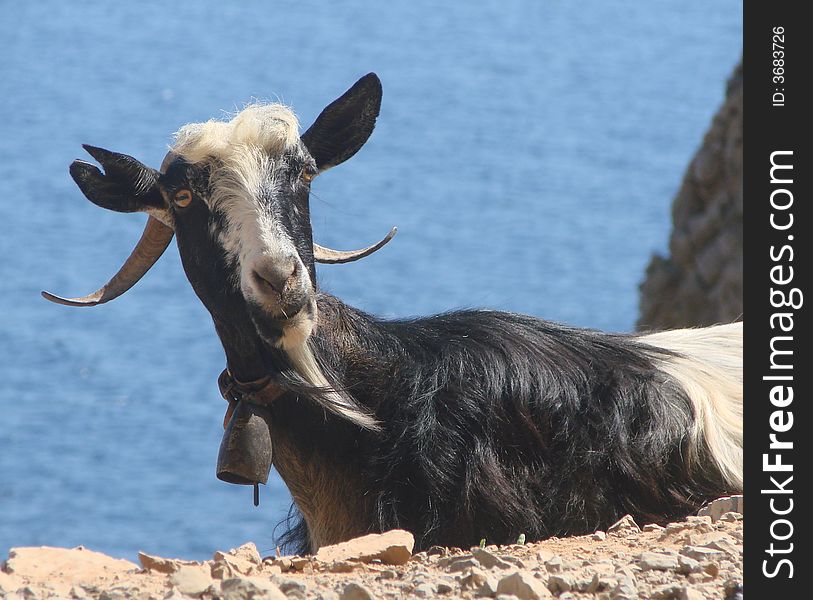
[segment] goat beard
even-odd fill
[[[374,417],[354,400],[351,395],[338,384],[338,378],[332,373],[331,369],[318,358],[311,336],[316,327],[316,318],[300,314],[286,321],[270,318],[265,312],[255,310],[251,316],[259,335],[266,343],[281,351],[283,363],[278,370],[282,379],[281,383],[292,392],[305,395],[330,412],[364,429],[375,431],[380,430],[380,426]]]
[[[325,365],[320,362],[309,339],[300,345],[291,348],[285,347],[284,351],[294,370],[311,389],[308,395],[326,409],[340,417],[368,430],[379,430],[380,426],[374,417],[356,403],[346,390],[342,390],[335,384],[336,378]]]

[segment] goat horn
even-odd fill
[[[314,258],[316,262],[327,264],[334,264],[345,263],[355,261],[370,255],[384,246],[393,238],[397,231],[397,227],[393,227],[387,235],[382,240],[375,244],[362,249],[350,251],[339,251],[321,246],[315,243],[313,244]]]
[[[45,299],[60,304],[71,306],[93,306],[107,302],[123,294],[136,284],[158,259],[168,246],[175,231],[150,215],[140,239],[128,258],[116,274],[102,288],[87,296],[75,298],[65,298],[43,291],[42,295]]]

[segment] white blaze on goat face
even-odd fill
[[[333,391],[308,342],[318,320],[313,281],[291,235],[311,237],[308,214],[300,214],[300,209],[306,211],[308,188],[301,176],[303,169],[316,173],[316,164],[300,140],[297,119],[289,108],[279,105],[253,105],[245,109],[228,122],[214,121],[184,126],[176,135],[176,143],[170,151],[192,164],[205,165],[211,169],[207,188],[199,194],[206,201],[211,215],[211,233],[234,266],[234,284],[248,301],[265,308],[281,329],[281,336],[272,342],[285,351],[298,373],[310,384],[325,391],[323,401],[329,409],[366,428],[376,428],[376,423],[370,416],[359,410],[346,395]],[[293,265],[292,276],[285,280],[284,290],[270,291],[256,276],[263,266],[272,270],[287,262]],[[295,312],[286,311],[286,305],[295,304]],[[297,198],[304,203],[299,208]]]
[[[229,122],[217,121],[186,125],[177,134],[173,152],[193,164],[209,163],[211,170],[207,200],[211,212],[222,217],[222,227],[213,227],[213,233],[230,259],[236,263],[237,284],[245,296],[263,305],[265,296],[253,274],[261,264],[277,264],[294,259],[299,277],[294,283],[305,294],[310,294],[313,286],[293,240],[285,224],[300,218],[298,214],[285,216],[284,211],[298,211],[295,203],[280,201],[294,193],[292,186],[306,185],[297,177],[303,165],[314,162],[300,144],[297,118],[286,106],[274,104],[248,106]],[[299,331],[298,337],[306,337],[310,332]]]

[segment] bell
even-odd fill
[[[260,483],[267,483],[272,461],[272,445],[268,422],[270,416],[268,408],[241,399],[235,408],[224,433],[220,447],[217,462],[217,478],[228,483],[256,486]]]

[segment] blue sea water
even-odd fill
[[[252,506],[250,489],[221,483],[213,476],[224,405],[215,382],[225,362],[209,318],[185,281],[174,245],[141,283],[124,297],[96,309],[71,309],[42,301],[40,289],[78,296],[93,290],[118,268],[139,236],[145,217],[102,211],[85,200],[66,172],[84,142],[128,153],[157,168],[174,131],[185,123],[221,116],[254,99],[282,101],[294,107],[306,127],[325,105],[370,70],[383,80],[384,100],[376,131],[359,155],[314,182],[313,225],[318,242],[340,248],[364,246],[397,224],[400,233],[386,249],[358,264],[319,268],[321,286],[363,310],[387,317],[420,315],[461,307],[487,307],[527,313],[580,326],[629,332],[637,315],[637,288],[652,252],[665,252],[670,228],[670,200],[723,95],[725,80],[741,54],[741,2],[630,2],[533,0],[465,2],[268,2],[122,3],[49,1],[1,4],[0,35],[5,48],[0,63],[0,257],[0,558],[13,545],[84,546],[134,560],[138,550],[198,560],[251,539],[266,553],[274,551],[274,525],[285,516],[291,497],[274,474],[258,510]]]

